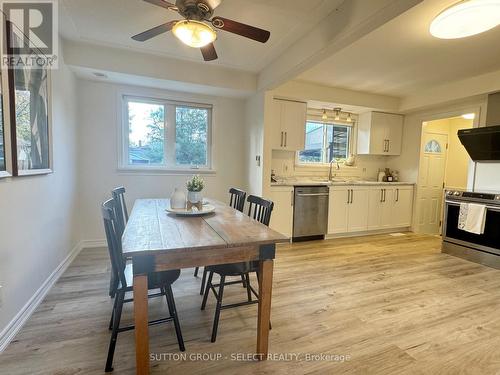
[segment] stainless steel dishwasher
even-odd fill
[[[329,194],[329,188],[326,186],[296,186],[294,195],[293,241],[309,240],[323,238],[327,234]]]

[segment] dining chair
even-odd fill
[[[216,341],[219,319],[221,310],[259,303],[259,296],[257,291],[251,286],[249,274],[254,271],[259,280],[259,261],[245,262],[208,266],[205,268],[209,274],[201,307],[201,311],[205,309],[210,289],[216,298],[216,306],[211,339],[211,343]],[[267,226],[269,225],[271,215],[274,205],[272,201],[256,196],[250,195],[247,200],[249,204],[248,215],[254,219]],[[225,286],[241,283],[246,287],[247,293],[247,301],[225,305],[222,304],[223,300],[223,295]],[[218,274],[220,278],[219,284],[212,284],[213,274]],[[239,276],[242,280],[230,281],[226,281],[226,277]],[[252,296],[256,297],[255,301]]]
[[[133,302],[133,298],[125,298],[126,292],[133,292],[133,276],[131,264],[127,264],[123,256],[121,244],[121,236],[119,236],[118,223],[116,216],[116,204],[114,199],[110,199],[102,204],[102,214],[109,254],[112,266],[112,271],[119,282],[116,292],[116,296],[114,302],[109,327],[112,332],[109,345],[105,369],[105,373],[113,371],[113,360],[116,344],[118,334],[125,331],[133,330],[135,326],[120,327],[123,304]],[[148,290],[160,289],[159,293],[148,294],[148,298],[159,297],[165,296],[169,312],[169,316],[165,318],[149,321],[148,325],[156,325],[161,323],[173,321],[180,351],[185,351],[184,344],[171,285],[179,278],[180,270],[173,270],[169,271],[156,272],[148,274]]]
[[[117,230],[121,239],[122,236],[129,217],[126,205],[125,199],[125,195],[126,189],[122,186],[116,188],[111,191],[112,197],[115,202],[115,214],[117,226]],[[109,296],[114,298],[116,293],[116,289],[119,281],[115,277],[114,273],[111,273],[109,288]]]
[[[247,193],[241,189],[233,188],[229,188],[230,200],[230,206],[238,211],[243,212],[244,208],[245,200]],[[203,274],[200,289],[200,295],[203,295],[207,276],[207,271],[205,267]],[[199,267],[195,267],[194,276],[198,277]],[[242,279],[244,285],[246,281]]]

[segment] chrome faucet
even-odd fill
[[[331,163],[330,161],[329,171],[329,175],[328,179],[330,182],[333,178],[332,168],[334,161],[336,164],[336,169],[339,170],[340,170],[340,166],[338,161],[332,158]]]

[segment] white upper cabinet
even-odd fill
[[[403,126],[404,116],[396,114],[392,114],[377,112],[368,112],[359,115],[358,122],[358,141],[357,154],[384,155],[400,155],[401,153]]]
[[[273,99],[272,114],[272,148],[277,150],[300,151],[305,148],[305,128],[307,116],[307,104],[302,102],[284,100],[280,99]]]

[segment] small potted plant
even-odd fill
[[[192,204],[197,204],[202,202],[203,198],[201,193],[204,187],[204,180],[198,175],[194,175],[191,179],[187,181],[186,185],[188,192],[188,198],[187,196],[188,201]]]

